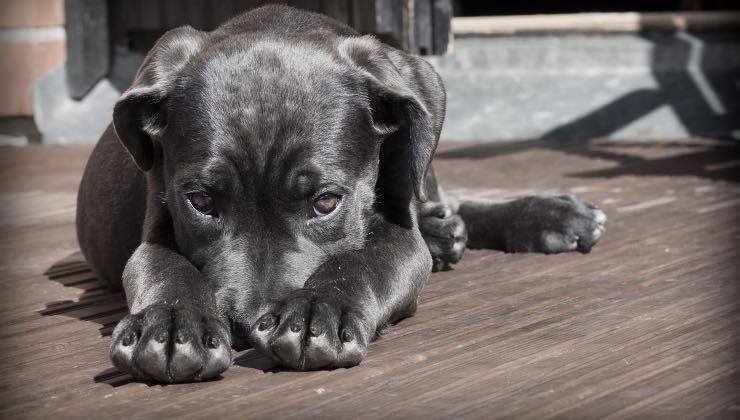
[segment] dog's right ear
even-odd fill
[[[124,93],[115,105],[113,115],[113,125],[118,138],[131,155],[138,167],[145,172],[152,168],[154,161],[154,141],[166,127],[167,119],[165,103],[171,91],[175,76],[201,49],[207,33],[185,26],[168,31],[161,37],[147,55],[138,72],[131,87]]]

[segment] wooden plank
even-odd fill
[[[740,174],[735,163],[740,157],[734,144],[699,139],[661,144],[641,141],[552,143],[536,142],[496,145],[442,144],[434,168],[449,192],[492,198],[541,192],[576,193],[600,204],[610,217],[607,234],[591,254],[547,256],[469,250],[454,270],[433,275],[416,316],[403,321],[371,346],[368,357],[359,367],[323,372],[264,371],[275,364],[251,350],[235,354],[235,362],[220,381],[167,386],[139,384],[112,369],[107,357],[110,330],[124,312],[122,297],[98,286],[78,254],[74,236],[74,195],[89,147],[34,147],[0,150],[0,178],[16,181],[0,183],[0,197],[14,206],[0,211],[0,232],[11,240],[0,243],[0,336],[0,415],[7,418],[82,417],[104,412],[110,418],[238,416],[293,418],[431,417],[442,418],[502,416],[511,418],[680,417],[734,418],[740,403],[740,356],[735,350],[740,342],[740,296],[737,240],[740,236]]]

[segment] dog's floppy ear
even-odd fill
[[[384,138],[384,142],[393,142],[392,150],[380,158],[384,160],[391,159],[396,161],[385,164],[395,177],[404,175],[397,172],[405,170],[409,178],[407,183],[419,200],[426,201],[425,182],[426,174],[436,148],[444,116],[445,94],[440,78],[430,65],[420,58],[409,55],[385,45],[371,36],[347,38],[340,46],[340,53],[365,76],[374,129]]]
[[[131,155],[139,168],[147,172],[153,166],[154,154],[153,139],[160,135],[166,124],[167,118],[164,104],[171,90],[174,77],[201,48],[206,33],[185,26],[171,30],[161,37],[145,58],[130,88],[126,90],[115,105],[113,115],[113,125],[118,138]]]

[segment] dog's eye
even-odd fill
[[[331,193],[324,193],[315,199],[313,205],[313,209],[317,216],[322,216],[327,215],[336,209],[341,199],[341,196]]]
[[[214,201],[212,197],[207,193],[202,191],[190,193],[187,196],[192,206],[198,211],[203,214],[208,215],[214,215],[215,211],[214,206]]]

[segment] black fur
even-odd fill
[[[604,214],[574,197],[528,198],[502,204],[444,200],[429,167],[444,119],[445,91],[439,76],[425,61],[394,49],[326,17],[282,6],[267,6],[244,14],[207,33],[184,27],[165,33],[148,55],[135,80],[116,105],[112,125],[101,138],[89,161],[80,187],[77,221],[80,245],[90,265],[112,288],[124,288],[131,314],[121,321],[112,335],[111,358],[116,366],[140,379],[173,382],[208,379],[218,375],[230,365],[230,348],[250,346],[296,370],[355,366],[365,356],[368,344],[383,326],[414,313],[418,297],[433,268],[443,269],[460,260],[465,244],[514,251],[588,251],[603,231]],[[342,196],[336,211],[319,218],[310,210],[315,196],[328,191]],[[189,192],[205,191],[215,200],[216,215],[200,214],[188,200]]]

